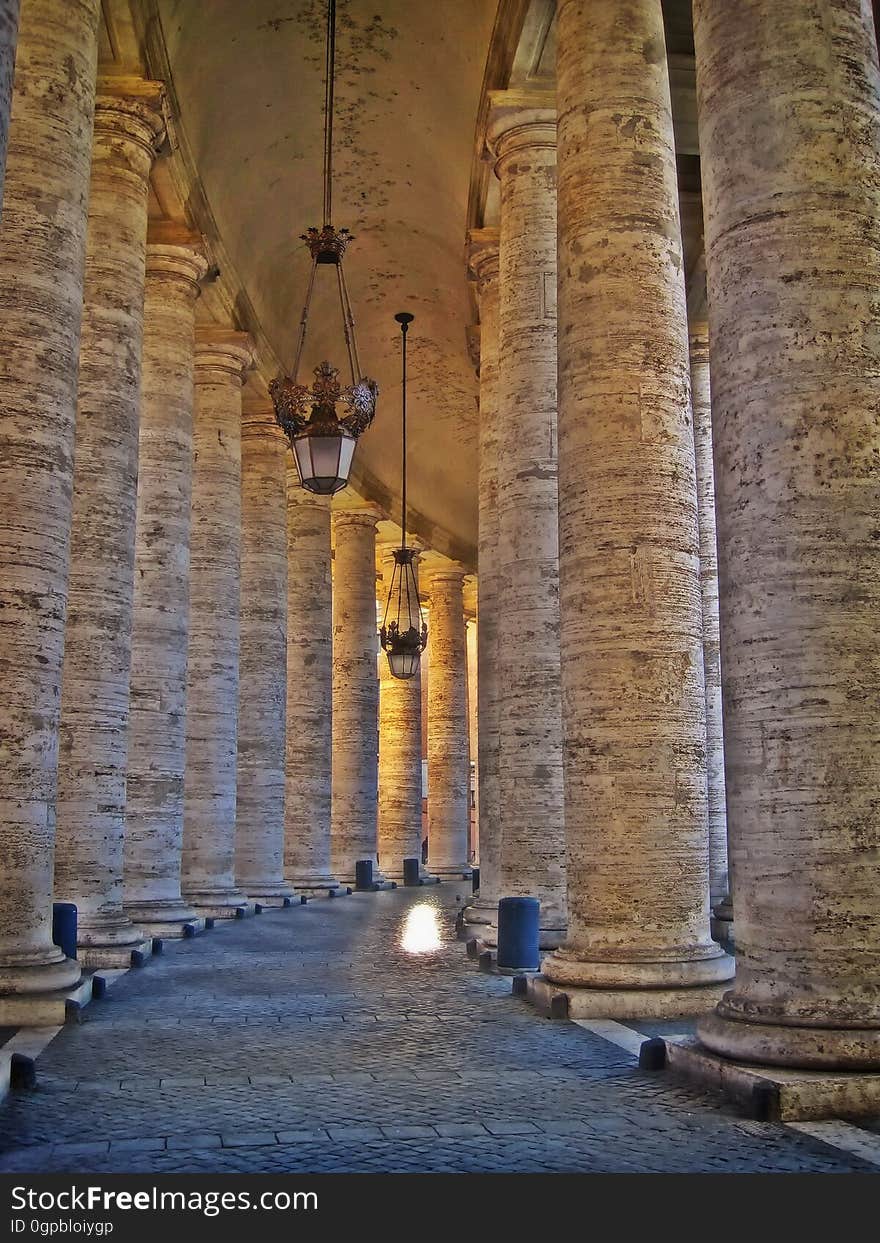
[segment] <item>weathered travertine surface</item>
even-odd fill
[[[241,439],[241,532],[239,698],[237,742],[237,817],[235,841],[235,872],[237,882],[249,897],[262,900],[282,899],[293,892],[284,879],[285,726],[287,611],[286,440],[274,417],[274,411],[265,409],[243,413]]]
[[[492,95],[487,135],[501,187],[499,344],[497,593],[504,638],[498,647],[501,846],[499,883],[501,896],[532,896],[541,902],[541,944],[551,948],[565,939],[566,914],[559,619],[559,582],[556,363],[556,114],[552,99],[499,91]]]
[[[77,904],[79,943],[90,948],[132,945],[141,937],[123,910],[123,860],[141,361],[149,173],[163,129],[161,84],[123,79],[111,95],[111,82],[103,83],[96,101],[81,334],[69,585],[61,702],[55,878],[55,898]]]
[[[380,513],[372,507],[338,511],[333,514],[334,558],[333,585],[332,779],[331,837],[333,870],[342,882],[353,882],[357,861],[372,859],[377,880],[378,692],[377,654],[379,650],[376,604],[376,525]]]
[[[725,938],[731,935],[732,914],[728,874],[727,831],[719,629],[718,574],[716,535],[715,498],[708,335],[705,326],[691,332],[690,343],[691,382],[698,506],[706,723],[707,790],[708,800],[710,899],[715,918],[724,928]]]
[[[694,450],[690,411],[688,343],[672,118],[660,0],[562,0],[558,6],[559,466],[561,631],[570,939],[544,962],[545,976],[557,983],[586,987],[664,989],[728,979],[734,964],[710,938],[702,627]]]
[[[469,875],[468,848],[469,804],[469,759],[467,701],[467,671],[462,589],[464,570],[458,566],[433,565],[423,576],[422,589],[427,591],[430,602],[428,656],[428,865],[431,872],[441,877],[460,877]]]
[[[404,858],[421,859],[422,828],[421,693],[420,671],[411,679],[403,680],[392,677],[386,653],[380,650],[378,658],[379,682],[378,839],[378,855],[383,874],[390,879],[402,880]],[[394,566],[393,550],[400,545],[382,545],[379,550],[381,567],[380,605],[383,609],[390,588]],[[415,572],[418,576],[418,555],[414,559]]]
[[[764,1063],[880,1068],[880,842],[878,712],[880,701],[880,481],[877,413],[879,402],[877,295],[880,273],[880,84],[869,5],[851,0],[816,7],[791,0],[748,0],[737,6],[699,0],[694,5],[709,289],[728,815],[738,967],[735,988],[699,1030],[703,1041],[719,1052]]]
[[[478,624],[474,612],[470,615],[466,614],[466,640],[469,754],[473,767],[471,771],[472,793],[470,821],[470,857],[479,862],[479,774],[476,762],[478,750]],[[469,585],[476,605],[476,576],[472,576]]]
[[[190,539],[190,608],[188,638],[184,812],[181,882],[184,897],[203,913],[225,915],[247,898],[235,884],[235,853],[241,518],[241,431],[243,375],[252,362],[251,343],[245,333],[207,326],[195,332],[192,507]]]
[[[207,264],[196,237],[185,235],[149,242],[147,252],[137,506],[124,879],[125,904],[130,916],[142,925],[162,926],[170,936],[174,926],[194,916],[193,908],[182,900],[180,885],[184,780],[193,432],[194,308]]]
[[[469,238],[469,266],[477,282],[480,312],[479,405],[478,619],[478,746],[477,753],[479,816],[479,893],[464,911],[467,924],[485,924],[493,920],[499,896],[500,818],[498,763],[499,712],[498,641],[500,621],[498,591],[498,520],[497,497],[500,384],[499,365],[499,340],[498,229],[473,230]]]
[[[302,488],[290,453],[287,458],[287,560],[288,572],[286,781],[284,875],[299,890],[337,888],[338,884],[331,867],[331,725],[333,666],[333,608],[331,578],[331,521],[329,500],[310,493]]]
[[[3,189],[9,129],[20,5],[20,0],[0,0],[0,208],[2,208]]]
[[[0,375],[0,749],[0,994],[23,994],[55,989],[76,981],[80,970],[52,944],[51,919],[57,778],[59,697],[67,587],[78,356],[97,51],[98,0],[30,0],[19,33],[12,122],[7,151],[5,197],[0,244],[0,338],[4,355]],[[4,1022],[17,1021],[9,1002],[3,1005]]]

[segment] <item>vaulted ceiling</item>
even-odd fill
[[[356,235],[345,264],[357,321],[362,366],[381,386],[377,420],[359,446],[358,459],[365,490],[397,517],[400,491],[400,406],[398,309],[410,309],[416,316],[410,339],[410,503],[420,534],[441,551],[473,565],[476,539],[477,383],[465,333],[476,314],[464,262],[465,231],[494,217],[490,175],[475,156],[475,138],[486,87],[553,86],[553,0],[338,0],[336,144],[333,223]],[[161,44],[181,133],[198,176],[199,190],[236,278],[243,327],[257,326],[270,354],[269,367],[292,362],[310,260],[299,236],[310,224],[320,224],[325,0],[140,0],[152,11],[152,42]],[[695,269],[701,247],[689,0],[665,0],[689,268]],[[344,346],[330,302],[319,294],[315,304],[303,372],[327,357],[343,369]]]

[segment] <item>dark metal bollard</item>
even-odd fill
[[[420,861],[416,858],[404,858],[403,863],[403,878],[405,886],[419,886],[420,882]]]
[[[472,892],[476,894],[479,890],[480,882],[480,868],[476,866],[472,868]]]
[[[54,943],[61,948],[66,957],[76,960],[77,954],[77,908],[75,904],[66,902],[54,902],[53,907],[53,914],[52,937]]]
[[[356,862],[355,875],[355,886],[357,890],[368,890],[372,889],[373,881],[373,865],[372,860],[361,860]]]
[[[540,962],[539,945],[539,918],[540,904],[538,900],[530,897],[506,897],[499,901],[498,914],[497,967],[508,969],[537,970]]]

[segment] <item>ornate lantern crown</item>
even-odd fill
[[[353,315],[342,262],[352,237],[347,229],[336,230],[330,222],[332,214],[332,141],[335,74],[335,34],[336,0],[328,0],[324,135],[324,227],[310,227],[302,237],[310,253],[312,261],[297,350],[292,374],[279,376],[269,386],[278,422],[289,439],[303,487],[313,492],[329,496],[347,487],[357,438],[371,425],[375,412],[379,386],[361,373]],[[313,372],[315,379],[310,388],[298,380],[307,331],[309,313],[319,265],[335,267],[343,330],[351,375],[351,384],[343,387],[338,380],[339,371],[328,360],[321,363]],[[335,406],[342,400],[349,413],[339,416]]]

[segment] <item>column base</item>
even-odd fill
[[[735,974],[735,960],[713,940],[682,948],[677,957],[633,958],[619,960],[586,957],[563,945],[543,961],[541,970],[549,982],[566,988],[607,990],[612,992],[634,990],[675,990],[731,981]]]
[[[256,914],[256,904],[244,897],[240,902],[228,903],[193,902],[197,913],[201,919],[220,920],[228,920],[243,919]]]
[[[472,868],[467,864],[449,867],[431,864],[431,868],[432,874],[436,875],[442,883],[443,881],[462,880],[470,880],[472,876]]]
[[[514,992],[523,997],[546,1017],[554,1019],[578,1019],[609,1018],[621,1020],[675,1018],[705,1014],[718,1003],[726,990],[726,983],[710,984],[683,988],[631,989],[616,989],[565,987],[558,986],[542,975],[522,975],[514,979]]]
[[[21,955],[19,961],[12,960],[6,963],[0,962],[0,1001],[50,996],[75,987],[81,976],[81,967],[77,961],[66,958],[56,945],[48,945],[45,950]],[[0,1020],[0,1026],[7,1025]]]
[[[104,968],[127,968],[133,966],[142,966],[153,953],[153,939],[141,937],[136,942],[117,946],[77,946],[77,959],[81,966],[88,970],[96,970]]]
[[[295,896],[293,888],[284,881],[262,883],[256,882],[252,885],[243,885],[248,901],[259,904],[265,907],[272,906],[283,906],[286,899],[289,903]]]
[[[144,934],[154,936],[181,936],[185,934],[171,931],[174,926],[182,926],[198,919],[195,909],[180,896],[172,899],[138,900],[124,903],[124,910],[130,919]],[[163,931],[166,924],[169,930]]]
[[[329,896],[346,896],[351,893],[351,889],[342,883],[330,873],[312,872],[293,876],[289,878],[288,883],[296,893],[302,893],[308,897]]]
[[[701,1087],[717,1091],[746,1110],[753,1117],[762,1121],[802,1121],[846,1117],[875,1116],[880,1114],[880,1074],[770,1068],[752,1063],[731,1061],[708,1049],[697,1039],[665,1040],[665,1056],[658,1060],[652,1048],[651,1068],[660,1068],[663,1061],[670,1071]]]
[[[206,930],[208,926],[206,919],[196,916],[180,922],[151,921],[139,920],[139,926],[144,934],[154,940],[170,940],[189,939]]]
[[[77,959],[85,965],[84,953],[91,950],[129,951],[140,946],[144,939],[142,929],[131,921],[126,913],[120,911],[115,913],[90,919],[86,916],[78,916],[77,933]]]
[[[35,1027],[60,1026],[74,1018],[78,1021],[82,1007],[92,999],[92,977],[81,978],[75,986],[50,991],[0,995],[0,1027]],[[79,975],[79,965],[74,963],[77,978]],[[64,959],[65,964],[72,961]]]
[[[730,1018],[721,1013],[708,1015],[699,1022],[697,1029],[698,1038],[704,1047],[734,1061],[806,1070],[847,1071],[880,1071],[880,1029],[850,1028],[826,1028],[767,1023]]]

